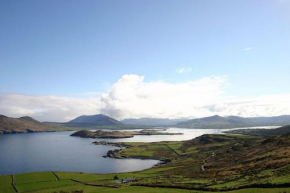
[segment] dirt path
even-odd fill
[[[204,163],[201,167],[201,170],[204,171],[205,171],[204,167],[206,164],[206,160],[203,160],[203,164]]]
[[[205,162],[209,159],[215,157],[215,153],[213,152],[212,151],[212,155],[207,158],[208,159],[203,160],[203,166],[202,164],[201,169],[204,173],[205,169],[206,168],[204,168],[207,163]]]

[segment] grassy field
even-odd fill
[[[13,193],[15,192],[11,184],[11,176],[0,176],[0,193]]]
[[[167,161],[165,163],[153,168],[137,172],[113,174],[97,174],[66,172],[48,172],[30,173],[14,175],[14,182],[19,192],[43,192],[47,193],[82,192],[91,193],[89,192],[120,193],[125,192],[148,193],[203,192],[233,192],[237,193],[260,192],[278,193],[290,192],[290,136],[283,136],[272,138],[253,137],[238,135],[204,135],[195,139],[187,141],[177,142],[133,143],[125,143],[131,147],[122,149],[118,154],[128,157],[136,157],[162,159]],[[15,192],[12,186],[11,176],[0,176],[0,193],[6,193]],[[126,179],[130,179],[133,181],[121,182]],[[117,176],[118,180],[113,179]]]
[[[50,173],[53,175],[52,172],[40,172],[42,173],[29,173],[27,174],[15,175],[15,178],[22,179],[26,178],[30,180],[25,180],[20,183],[21,184],[17,183],[16,186],[19,192],[47,193],[60,192],[65,192],[82,191],[86,193],[91,193],[95,192],[102,193],[121,193],[125,192],[144,193],[169,193],[208,192],[212,191],[200,190],[181,189],[175,188],[161,188],[155,187],[137,186],[133,183],[129,184],[124,184],[114,187],[106,187],[105,182],[109,181],[115,184],[112,179],[116,174],[88,174],[68,172],[57,172],[58,177],[59,175],[60,180],[53,179],[48,177]],[[140,179],[145,177],[146,178],[150,177],[153,182],[155,179],[156,172],[161,172],[168,171],[168,169],[162,169],[161,168],[157,169],[148,170],[138,173],[139,172],[121,174],[117,174],[119,178],[125,178],[134,176]],[[290,188],[248,188],[239,190],[229,191],[226,192],[235,193],[262,192],[276,193],[290,192]],[[6,193],[15,192],[11,184],[11,176],[0,176],[0,193]],[[191,183],[198,184],[207,183],[210,181],[206,180],[188,179],[179,177],[181,179],[175,179],[174,182],[181,181],[181,183]],[[232,186],[235,184],[227,184]],[[43,182],[43,179],[48,180]],[[75,182],[75,180],[79,182]],[[93,186],[98,185],[100,186]]]

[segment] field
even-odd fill
[[[282,192],[290,192],[290,138],[288,135],[284,136],[268,138],[237,135],[204,135],[195,139],[181,142],[130,143],[126,143],[129,147],[117,153],[123,156],[137,158],[152,159],[152,158],[164,160],[164,163],[153,168],[137,172],[113,174],[97,174],[66,172],[49,172],[29,173],[10,176],[0,176],[0,193],[6,193],[15,192],[12,183],[12,176],[16,189],[20,192],[41,192],[50,193],[55,192],[59,193],[72,192],[101,192],[108,193],[121,192],[151,193],[200,192],[233,192],[237,193],[256,192]]]
[[[60,192],[65,192],[82,191],[88,193],[98,192],[103,193],[120,193],[125,192],[148,193],[171,193],[206,192],[210,192],[212,191],[191,190],[187,189],[169,188],[148,187],[144,186],[134,186],[134,183],[122,185],[117,186],[113,181],[114,174],[103,175],[101,174],[88,174],[68,172],[58,172],[56,173],[60,180],[53,178],[47,176],[55,176],[50,172],[40,173],[30,173],[18,175],[13,176],[19,181],[15,184],[19,192],[47,193]],[[150,177],[154,182],[154,174],[157,172],[163,172],[167,169],[154,169],[146,171],[134,173],[116,174],[121,178],[126,178],[134,176],[137,178],[141,179]],[[228,191],[226,192],[233,193],[260,192],[267,192],[271,193],[280,192],[290,192],[290,188],[248,188],[240,190]],[[11,184],[11,176],[0,176],[0,193],[6,193],[15,192]],[[185,183],[205,183],[208,181],[196,180],[189,180],[183,179]],[[117,187],[109,187],[110,185],[115,185]]]

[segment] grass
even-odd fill
[[[134,176],[144,182],[148,183],[157,182],[161,182],[170,185],[170,183],[181,184],[205,184],[210,183],[209,179],[188,178],[179,175],[166,178],[155,179],[157,173],[167,172],[177,168],[173,167],[155,168],[139,172],[117,174],[91,174],[68,172],[55,172],[60,177],[61,181],[52,180],[49,172],[32,173],[15,175],[15,179],[22,179],[22,182],[17,184],[17,187],[20,192],[47,193],[65,191],[70,192],[74,190],[82,190],[86,193],[94,192],[115,193],[129,192],[144,193],[166,193],[188,192],[190,191],[176,188],[165,188],[137,186],[130,186],[127,184],[123,185],[119,188],[97,187],[79,184],[72,181],[70,179],[77,180],[83,182],[97,184],[106,184],[106,182],[114,183],[113,178],[116,175],[120,178],[128,178]],[[250,189],[246,189],[231,191],[227,191],[231,193],[262,192],[271,192],[276,193],[290,192],[290,188],[254,188]],[[10,176],[0,176],[0,193],[9,193],[15,192],[10,184],[11,180]],[[237,181],[230,182],[213,186],[209,188],[214,188],[233,187],[245,184],[248,176]],[[289,182],[289,176],[284,176],[284,178],[275,178],[273,182]],[[270,170],[263,172],[263,176],[273,173]],[[191,192],[211,192],[209,191],[199,191],[195,190]],[[29,179],[23,180],[26,176]],[[42,181],[44,180],[51,180],[49,181]]]
[[[28,192],[40,190],[45,189],[53,189],[59,187],[67,186],[70,185],[74,185],[75,183],[73,181],[69,180],[63,180],[59,181],[53,181],[43,182],[33,183],[29,183],[18,185],[17,186],[18,190],[21,192]]]
[[[151,172],[133,172],[127,173],[109,174],[95,174],[81,173],[63,172],[56,172],[56,173],[62,181],[63,180],[69,180],[71,179],[84,182],[92,182],[108,180],[113,180],[115,175],[117,175],[119,179],[128,178],[134,177],[139,178],[149,177],[153,175],[155,172],[149,173]]]
[[[6,186],[10,186],[11,184],[11,176],[7,176],[9,175],[5,176],[0,176],[0,187]]]
[[[21,184],[30,183],[51,181],[56,181],[56,177],[51,173],[53,172],[41,172],[37,173],[28,173],[15,175],[15,184],[17,185]]]
[[[15,193],[15,192],[12,186],[6,186],[4,187],[0,186],[0,193]]]
[[[9,175],[5,176],[0,176],[0,193],[13,193],[15,192],[11,184],[11,176],[7,176]]]
[[[82,190],[86,193],[126,193],[130,192],[135,193],[180,193],[186,193],[190,192],[187,190],[173,189],[159,188],[141,187],[135,186],[131,187],[113,188],[96,187],[80,185],[73,185],[75,186],[63,187],[56,188],[49,190],[45,190],[35,191],[32,193],[48,193],[64,191],[70,192],[73,190]]]

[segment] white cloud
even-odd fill
[[[2,94],[0,97],[0,114],[8,116],[16,117],[25,116],[31,116],[41,121],[67,121],[72,119],[80,115],[85,114],[93,114],[98,113],[98,109],[102,109],[102,104],[99,98],[79,98],[69,97],[47,96],[36,96],[17,94]]]
[[[244,51],[248,51],[254,49],[253,47],[248,47],[243,49]]]
[[[76,95],[87,97],[97,97],[101,95],[103,93],[99,92],[87,92],[83,93],[79,93]]]
[[[223,116],[227,116],[232,115],[246,117],[268,116],[289,115],[290,113],[290,94],[278,94],[276,95],[272,95],[260,96],[255,98],[241,99],[237,99],[230,101],[219,102],[219,103],[209,106],[205,107],[215,114],[218,114]]]
[[[111,86],[109,92],[105,93],[98,97],[85,98],[71,97],[45,96],[36,96],[16,94],[4,94],[0,95],[0,113],[9,116],[16,117],[28,115],[42,121],[67,121],[84,114],[88,115],[93,114],[102,113],[117,119],[146,117],[167,118],[192,117],[203,117],[218,114],[224,116],[232,115],[248,117],[259,116],[272,116],[286,114],[290,114],[290,94],[260,96],[253,98],[233,98],[226,95],[224,91],[227,89],[228,81],[226,76],[215,76],[207,77],[197,80],[178,83],[171,83],[160,81],[145,81],[145,76],[131,75],[123,75],[116,83]]]
[[[189,73],[193,70],[189,67],[182,67],[184,68],[177,69],[176,72],[180,74]]]
[[[168,83],[159,81],[151,82],[145,82],[144,77],[135,75],[125,75],[117,82],[112,87],[112,88],[108,94],[104,94],[101,99],[105,105],[102,111],[105,114],[115,117],[121,118],[135,117],[135,118],[148,116],[153,117],[160,117],[164,118],[171,117],[171,118],[178,117],[192,116],[196,114],[196,109],[201,108],[205,105],[215,103],[219,101],[223,91],[223,88],[226,82],[226,77],[221,77],[215,76],[204,78],[199,80],[182,83]]]

